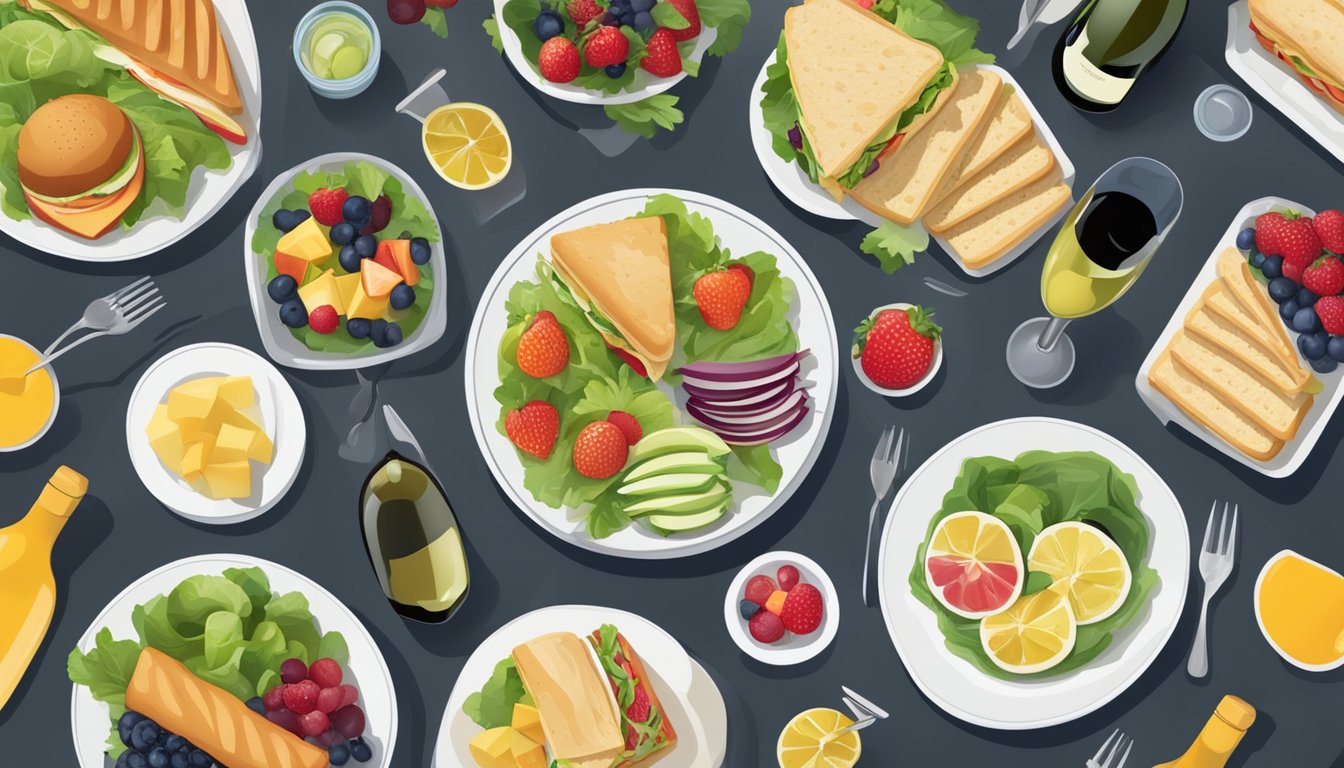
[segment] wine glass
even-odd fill
[[[1036,318],[1023,323],[1012,333],[1007,346],[1007,361],[1012,374],[1025,385],[1042,389],[1056,386],[1068,378],[1075,364],[1075,348],[1064,330],[1071,320],[1097,313],[1121,297],[1139,277],[1179,217],[1183,203],[1183,187],[1171,168],[1151,158],[1135,157],[1122,160],[1103,173],[1083,195],[1067,217],[1046,258],[1041,281],[1042,300],[1051,317]]]

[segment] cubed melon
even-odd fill
[[[299,286],[306,283],[310,272],[313,268],[307,261],[278,250],[274,255],[273,259],[276,270],[278,274],[288,275],[294,279]]]
[[[255,389],[250,376],[228,376],[220,383],[217,396],[235,410],[251,407],[256,401]]]
[[[311,312],[321,306],[332,306],[340,316],[345,314],[345,306],[341,299],[336,280],[334,270],[328,269],[316,278],[299,288],[299,296],[304,305],[305,309]]]
[[[314,218],[310,217],[282,236],[277,245],[277,251],[283,252],[310,263],[315,263],[323,261],[330,257],[333,247],[326,233]]]
[[[256,433],[246,429],[225,423],[220,426],[211,453],[211,460],[216,463],[247,461]]]
[[[475,735],[469,742],[469,751],[480,768],[514,768],[510,752],[510,738],[513,730],[507,726],[503,726],[484,731]]]
[[[185,448],[183,457],[178,473],[181,477],[189,482],[194,482],[200,479],[202,472],[209,460],[209,456],[212,444],[204,441],[190,443]]]
[[[175,471],[182,465],[184,449],[180,427],[169,418],[167,404],[160,404],[156,408],[145,430],[151,446],[160,461],[167,467]]]
[[[354,294],[361,282],[361,275],[358,273],[349,273],[335,277],[336,289],[341,302],[342,314],[348,314],[349,307],[353,301]]]
[[[535,707],[521,703],[514,703],[511,722],[512,727],[535,742],[541,743],[545,742],[544,732],[541,725],[539,712]]]
[[[253,441],[248,450],[248,458],[268,465],[273,461],[274,447],[272,439],[261,426],[242,413],[232,411],[226,415],[223,423],[251,432],[253,436]]]
[[[251,495],[251,469],[247,460],[206,464],[202,472],[209,496],[214,499],[226,499],[245,498]]]
[[[413,287],[419,283],[419,269],[411,258],[410,247],[410,241],[403,239],[384,242],[389,244],[389,248],[396,265],[396,270],[403,278],[406,284]]]
[[[358,286],[347,312],[347,317],[354,318],[377,319],[383,317],[387,311],[389,302],[388,297],[384,295],[379,297],[370,297],[365,291],[362,283]]]
[[[361,269],[361,284],[366,295],[372,298],[378,298],[387,297],[395,286],[403,282],[401,275],[394,270],[367,258],[363,263]]]
[[[223,382],[223,377],[208,377],[191,380],[180,384],[169,391],[167,402],[167,417],[175,421],[187,418],[206,419],[214,406],[218,395],[219,385]]]

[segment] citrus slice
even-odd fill
[[[1094,526],[1079,522],[1064,522],[1046,528],[1035,539],[1028,558],[1028,570],[1043,572],[1051,576],[1055,585],[1064,585],[1074,614],[1079,626],[1095,623],[1113,615],[1124,602],[1131,588],[1132,574],[1123,552],[1111,538]]]
[[[424,121],[422,138],[426,156],[442,177],[451,184],[464,189],[475,190],[490,187],[502,180],[511,168],[512,156],[511,141],[502,120],[492,109],[479,104],[464,102],[453,102],[435,109]]]
[[[950,515],[939,522],[930,539],[925,555],[925,572],[927,585],[938,601],[949,610],[965,618],[978,619],[995,614],[1011,606],[1020,594],[1025,576],[1020,549],[1009,528],[999,519],[977,511],[965,511]]]
[[[777,758],[780,768],[851,768],[858,762],[861,751],[861,744],[858,732],[837,733],[842,729],[852,724],[852,719],[840,712],[829,708],[814,708],[806,711],[794,717],[781,733],[777,745]]]
[[[1009,672],[1020,674],[1040,672],[1055,666],[1065,659],[1073,649],[1076,639],[1077,626],[1065,589],[1052,588],[1018,599],[1007,611],[983,619],[980,626],[982,647],[996,665]]]

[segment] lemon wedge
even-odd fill
[[[780,768],[851,768],[858,762],[861,751],[860,737],[856,731],[837,735],[839,731],[853,723],[851,719],[839,711],[827,708],[816,708],[805,711],[792,719],[781,733],[777,746],[777,758]]]
[[[1075,645],[1077,626],[1066,590],[1062,587],[1053,586],[1048,589],[1019,599],[1006,611],[983,619],[980,626],[982,647],[995,664],[1006,671],[1017,674],[1029,674],[1046,670],[1058,664],[1067,657]]]
[[[1028,571],[1044,572],[1052,577],[1055,585],[1065,587],[1077,624],[1087,625],[1106,619],[1118,610],[1128,595],[1132,584],[1132,573],[1123,553],[1112,539],[1095,526],[1079,522],[1064,522],[1046,528],[1035,539],[1028,558]]]
[[[512,158],[511,139],[501,119],[491,108],[468,102],[453,102],[435,109],[424,121],[422,139],[425,152],[430,162],[447,182],[462,189],[477,190],[495,185],[505,177],[511,168]]]

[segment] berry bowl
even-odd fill
[[[840,621],[840,606],[832,580],[817,563],[804,555],[787,551],[764,553],[746,565],[735,577],[725,596],[724,617],[728,632],[741,651],[759,662],[775,666],[793,666],[814,658],[829,646],[837,633]],[[782,637],[770,644],[754,637],[742,607],[749,582],[759,575],[768,578],[776,591],[782,591],[778,582],[780,569],[790,565],[797,570],[797,583],[784,598],[787,606],[788,594],[806,585],[813,587],[820,593],[822,612],[820,625],[813,631],[803,634],[784,631]],[[768,612],[767,607],[758,607],[757,613]]]
[[[851,360],[855,374],[858,378],[868,389],[885,397],[903,397],[915,394],[927,386],[938,373],[943,363],[944,353],[941,335],[934,339],[934,356],[927,372],[918,382],[910,387],[902,389],[891,389],[882,387],[874,383],[863,370],[860,359],[851,355]],[[906,310],[916,306],[908,303],[899,302],[878,307],[873,310],[868,317],[875,318],[882,312],[886,310]]]

